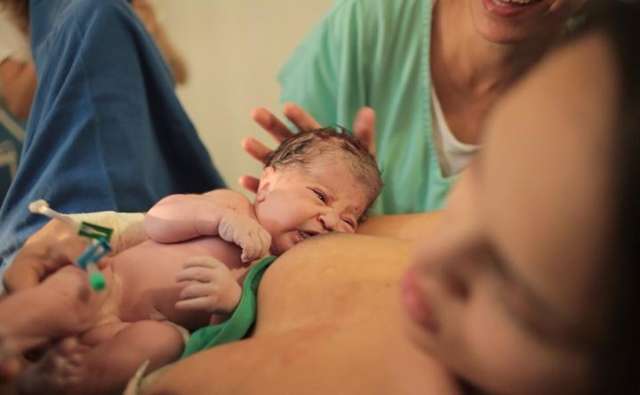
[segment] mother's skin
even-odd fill
[[[406,271],[412,249],[409,242],[385,238],[357,235],[331,235],[306,241],[281,256],[264,275],[258,294],[258,315],[255,331],[251,338],[212,349],[195,355],[176,364],[143,389],[142,394],[260,394],[264,395],[299,394],[457,394],[456,384],[440,365],[415,347],[405,333],[405,318],[399,295],[400,276]]]

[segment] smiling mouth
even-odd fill
[[[501,4],[516,5],[525,6],[530,4],[539,2],[541,0],[494,0],[494,3]]]
[[[526,12],[537,9],[538,4],[540,4],[543,0],[482,0],[487,11],[502,17],[514,17]]]

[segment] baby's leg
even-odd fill
[[[126,326],[111,338],[93,347],[89,348],[78,343],[66,340],[53,349],[21,378],[21,391],[25,394],[96,394],[121,393],[128,381],[144,361],[149,360],[149,369],[155,369],[178,359],[183,350],[184,341],[178,330],[170,324],[156,321],[140,321]]]
[[[99,293],[94,292],[90,289],[86,272],[74,266],[67,266],[50,276],[41,284],[36,287],[17,292],[3,299],[0,303],[0,363],[11,354],[18,354],[35,347],[45,344],[50,340],[78,334],[92,327],[100,317],[100,308],[108,296],[108,291]]]

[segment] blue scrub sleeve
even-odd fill
[[[175,94],[172,76],[157,47],[125,0],[30,0],[30,8],[32,49],[39,82],[27,127],[21,160],[15,179],[0,210],[0,258],[7,258],[35,231],[44,223],[45,219],[28,213],[27,206],[32,200],[45,199],[55,208],[64,212],[80,212],[110,210],[129,212],[144,211],[164,196],[175,193],[201,193],[224,185],[194,127]]]

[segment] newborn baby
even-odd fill
[[[64,338],[22,376],[20,384],[24,393],[109,393],[120,390],[144,360],[153,369],[177,359],[184,349],[184,335],[211,322],[218,322],[235,309],[241,294],[240,282],[248,269],[247,262],[270,253],[277,256],[307,238],[331,232],[355,232],[366,210],[379,194],[382,184],[374,159],[358,141],[331,128],[297,134],[282,143],[270,158],[262,174],[255,201],[252,205],[241,195],[231,191],[221,190],[198,195],[172,195],[158,202],[144,217],[144,229],[149,239],[104,260],[106,265],[102,270],[108,286],[103,293],[90,292],[84,271],[74,266],[65,267],[49,277],[39,286],[13,294],[0,303],[0,359],[44,345],[50,341]]]

